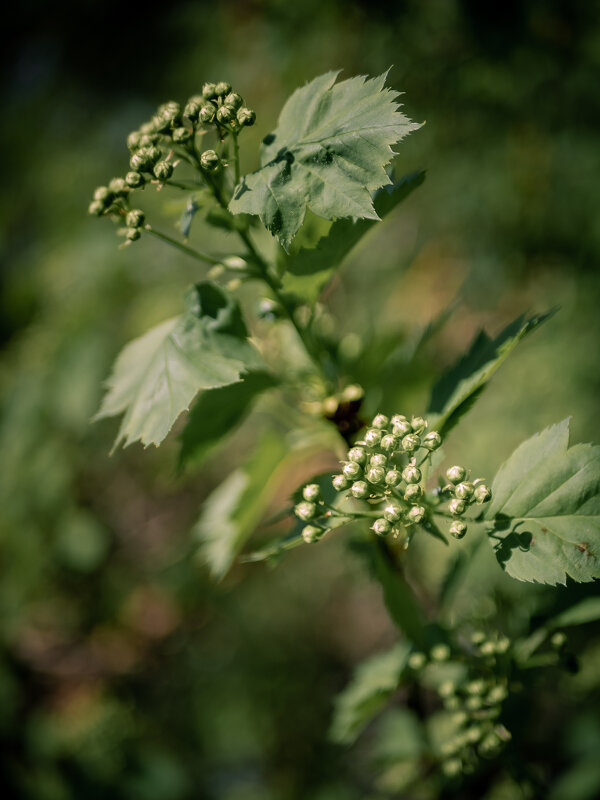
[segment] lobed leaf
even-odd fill
[[[244,177],[236,187],[229,208],[231,212],[258,215],[263,223],[287,251],[303,220],[308,206],[316,214],[327,219],[351,217],[378,220],[371,193],[390,182],[385,168],[394,155],[391,146],[419,127],[398,110],[397,94],[384,86],[386,74],[370,79],[355,77],[335,84],[338,72],[332,71],[318,77],[293,93],[282,109],[276,130],[263,140],[260,169]]]
[[[589,444],[580,444],[569,447],[569,423],[567,419],[538,433],[518,447],[497,473],[492,486],[492,501],[485,515],[494,524],[490,534],[499,564],[512,576],[520,580],[552,584],[565,583],[567,575],[579,582],[588,582],[600,576],[600,447]]]

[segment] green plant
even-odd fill
[[[317,543],[344,526],[356,531],[351,541],[381,585],[387,607],[403,638],[391,650],[364,662],[337,702],[331,733],[336,742],[351,743],[402,685],[419,718],[405,707],[399,725],[413,742],[409,770],[400,776],[399,791],[434,773],[443,784],[476,774],[512,741],[505,709],[527,687],[531,670],[573,664],[561,629],[600,618],[598,599],[587,598],[557,616],[533,623],[529,617],[515,636],[506,636],[500,623],[483,631],[470,618],[451,619],[445,608],[477,546],[487,537],[502,568],[513,578],[553,585],[591,581],[600,576],[600,448],[585,444],[569,446],[569,420],[542,430],[517,448],[490,483],[461,465],[448,466],[436,479],[445,438],[469,412],[496,371],[521,340],[547,320],[553,312],[516,319],[492,339],[482,330],[463,357],[434,383],[426,417],[403,415],[384,401],[368,426],[362,412],[371,387],[356,379],[355,364],[335,335],[320,295],[346,257],[378,220],[388,215],[425,180],[422,170],[394,179],[389,169],[395,144],[420,127],[403,115],[383,77],[336,82],[337,73],[326,73],[295,92],[283,108],[277,129],[263,139],[260,169],[241,175],[239,137],[256,116],[227,82],[209,83],[183,106],[166,102],[151,120],[129,135],[130,172],[95,191],[89,213],[114,219],[126,246],[150,234],[211,267],[207,275],[186,293],[186,312],[157,326],[125,347],[115,365],[98,418],[124,414],[116,442],[160,445],[183,412],[190,411],[180,434],[180,467],[197,464],[237,425],[260,395],[273,394],[273,408],[285,410],[277,433],[266,432],[246,464],[229,474],[205,502],[195,531],[201,555],[217,578],[227,573],[267,510],[283,473],[316,445],[337,452],[342,468],[314,476],[294,494],[288,515],[296,518],[291,531],[242,557],[247,562],[275,559],[295,547]],[[451,560],[438,597],[428,606],[412,589],[405,553],[415,536],[431,536],[447,547],[449,535],[472,542]],[[134,192],[171,186],[187,196],[178,239],[157,229],[133,203]],[[257,316],[282,332],[291,326],[298,340],[274,348],[268,334],[260,341],[250,335],[235,293],[243,283],[259,282],[270,295],[259,302]],[[192,247],[188,239],[196,217],[227,232],[240,250],[217,256]],[[256,242],[257,217],[273,238]],[[278,356],[281,346],[291,348],[287,359]],[[444,324],[441,318],[426,335]]]

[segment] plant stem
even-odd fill
[[[240,178],[240,167],[239,150],[238,137],[237,133],[232,133],[233,147],[233,152],[234,174],[234,184],[236,187],[239,182]]]
[[[209,255],[196,250],[182,243],[166,234],[156,230],[149,225],[146,225],[144,229],[146,232],[151,234],[173,246],[190,256],[196,259],[212,265],[221,263],[221,259]]]

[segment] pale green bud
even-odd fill
[[[484,484],[481,484],[475,487],[473,495],[475,501],[479,504],[487,503],[491,500],[492,494],[490,489]]]
[[[422,445],[427,449],[431,451],[438,449],[442,443],[442,438],[437,431],[431,431],[423,438]]]
[[[389,486],[395,487],[400,483],[401,479],[401,473],[397,469],[393,469],[388,471],[385,475],[385,483]]]
[[[317,542],[323,533],[323,530],[313,525],[306,525],[302,530],[302,536],[305,542],[310,544]]]
[[[451,652],[449,646],[443,643],[441,643],[433,646],[430,652],[431,659],[434,661],[440,662],[448,660]]]
[[[306,501],[302,501],[296,505],[294,511],[296,516],[303,521],[307,521],[314,518],[316,515],[317,510],[315,504],[311,502]]]
[[[388,417],[382,414],[377,414],[374,418],[372,422],[372,427],[382,430],[387,427],[389,421]]]
[[[363,447],[352,447],[348,452],[347,457],[349,461],[352,461],[362,465],[364,465],[366,461],[367,455]]]
[[[427,658],[425,654],[416,650],[415,652],[411,653],[408,659],[408,665],[410,669],[417,671],[423,668],[427,662]]]
[[[473,496],[474,490],[473,484],[466,482],[462,482],[457,484],[454,490],[455,497],[459,499],[467,500]]]
[[[407,452],[412,452],[417,449],[420,445],[420,437],[416,434],[409,434],[404,436],[402,440],[402,448]]]
[[[362,476],[363,470],[361,466],[357,462],[351,461],[345,464],[342,469],[343,475],[349,480],[353,481]]]
[[[304,487],[302,491],[302,495],[305,500],[311,502],[317,501],[320,497],[321,493],[320,488],[318,484],[314,483],[315,484],[309,484]]]
[[[466,470],[460,466],[456,465],[449,468],[446,472],[446,476],[449,482],[456,484],[461,482],[465,478],[466,474]]]
[[[449,502],[448,508],[450,513],[455,516],[459,516],[463,514],[466,509],[466,505],[464,501],[459,499],[454,499]]]
[[[412,417],[411,424],[412,429],[415,433],[419,434],[424,431],[428,424],[424,418],[419,416]]]
[[[357,481],[352,485],[350,490],[352,495],[358,499],[363,499],[367,497],[370,493],[367,483],[364,481]]]
[[[384,454],[380,453],[375,453],[370,459],[369,465],[372,467],[385,467],[387,464],[387,458]]]
[[[406,489],[404,495],[404,499],[408,502],[416,502],[422,497],[423,493],[422,487],[418,484],[409,484]]]
[[[350,482],[342,473],[341,475],[337,475],[332,478],[332,484],[335,490],[339,492],[346,489],[350,486]]]
[[[392,525],[386,518],[380,518],[376,519],[371,527],[376,534],[380,536],[385,536],[389,534],[392,529]]]
[[[390,452],[394,451],[398,446],[398,441],[396,437],[391,434],[387,434],[382,437],[380,444],[380,447],[384,450]]]
[[[386,474],[384,469],[378,466],[369,468],[369,469],[366,475],[367,481],[373,484],[379,484],[383,482]]]
[[[398,505],[394,503],[389,503],[384,509],[383,516],[390,522],[396,522],[401,519],[402,513],[402,508]]]
[[[464,521],[460,520],[454,520],[450,526],[450,532],[453,537],[457,539],[462,539],[466,535],[467,531],[467,525]]]
[[[403,469],[402,473],[402,477],[407,484],[416,484],[421,481],[422,475],[420,469],[414,465],[409,465]]]
[[[408,524],[417,524],[421,522],[425,517],[425,508],[421,506],[417,506],[415,505],[410,508],[406,514],[406,519]]]
[[[399,419],[395,422],[392,423],[392,432],[395,436],[399,437],[403,437],[412,432],[412,427],[406,418],[402,419]]]
[[[370,447],[374,447],[379,445],[381,441],[382,435],[381,430],[374,428],[370,428],[366,433],[364,439],[365,443]]]

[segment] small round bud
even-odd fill
[[[156,144],[159,138],[159,134],[145,134],[140,137],[139,142],[139,149],[150,147]]]
[[[146,149],[147,154],[152,163],[158,162],[161,158],[162,154],[160,149],[156,146],[152,145]]]
[[[205,99],[210,100],[216,97],[217,95],[216,85],[213,83],[205,83],[202,88],[202,94]]]
[[[347,489],[350,485],[350,481],[342,474],[333,477],[332,484],[335,490],[339,492]]]
[[[382,436],[381,430],[374,428],[370,428],[366,433],[364,439],[365,443],[370,447],[374,447],[380,444]]]
[[[489,692],[486,697],[486,702],[491,705],[495,705],[504,701],[508,695],[508,692],[505,686],[501,685],[497,685],[492,688]]]
[[[406,515],[406,520],[408,524],[417,524],[421,522],[425,517],[425,508],[421,506],[416,505],[411,507],[408,511]]]
[[[172,176],[173,172],[173,166],[170,162],[164,161],[160,161],[155,164],[153,171],[156,178],[161,181],[166,181]]]
[[[211,104],[203,105],[200,110],[199,117],[202,122],[206,124],[211,124],[214,120],[216,115],[216,111],[215,107]]]
[[[438,449],[442,443],[442,438],[437,431],[431,431],[426,435],[422,441],[422,446],[431,451]]]
[[[441,643],[432,647],[430,651],[430,656],[432,660],[440,662],[448,660],[450,656],[450,648],[445,643]]]
[[[421,480],[422,476],[421,472],[419,468],[413,465],[407,465],[402,472],[402,477],[407,484],[418,484]]]
[[[229,92],[225,97],[223,103],[227,106],[231,108],[236,111],[241,107],[243,103],[243,99],[238,93],[234,92]]]
[[[381,467],[374,466],[370,468],[367,472],[366,477],[368,482],[376,485],[382,483],[385,478],[385,470]]]
[[[129,241],[134,241],[140,238],[141,234],[139,229],[134,227],[128,227],[126,230],[126,239]]]
[[[408,434],[402,438],[402,448],[407,452],[412,452],[417,449],[420,445],[420,437],[415,434]]]
[[[323,530],[313,525],[306,525],[302,530],[302,537],[306,543],[313,543],[317,542],[323,533]]]
[[[441,683],[438,689],[438,694],[443,698],[448,697],[456,693],[456,686],[454,681],[447,680]]]
[[[238,110],[237,115],[237,120],[240,126],[244,126],[249,127],[255,124],[256,119],[256,115],[255,111],[245,107],[243,107]]]
[[[482,643],[480,647],[480,651],[482,655],[488,656],[490,655],[494,655],[496,651],[496,646],[494,642],[488,640]]]
[[[364,465],[366,461],[367,455],[365,451],[362,447],[352,447],[348,452],[347,457],[349,461],[353,461],[359,464]]]
[[[562,649],[566,645],[567,638],[564,632],[557,632],[550,638],[550,643],[552,647],[558,650]]]
[[[296,516],[302,520],[307,521],[314,518],[317,510],[315,504],[311,502],[306,501],[302,501],[295,506],[294,511]]]
[[[126,195],[129,190],[128,186],[123,178],[113,178],[110,182],[108,187],[112,193],[118,196],[122,196]]]
[[[398,440],[393,434],[387,434],[382,437],[380,444],[381,448],[386,451],[391,452],[397,449],[398,445]]]
[[[352,495],[356,498],[360,499],[364,499],[369,495],[370,491],[366,482],[364,481],[357,481],[352,485],[350,490]]]
[[[450,513],[455,516],[459,516],[463,514],[466,509],[466,505],[464,501],[459,499],[454,499],[449,502],[448,508]]]
[[[127,140],[127,145],[130,150],[134,151],[139,148],[141,135],[140,131],[133,131],[128,135]]]
[[[446,472],[446,477],[448,481],[454,484],[458,484],[464,479],[466,475],[466,471],[463,467],[455,465],[449,468]]]
[[[392,422],[392,432],[395,436],[399,437],[403,437],[412,432],[412,427],[410,423],[405,419],[399,419],[395,422]]]
[[[408,659],[408,664],[409,668],[416,671],[422,669],[425,665],[427,661],[427,658],[423,652],[416,651],[411,653]]]
[[[473,497],[475,501],[479,504],[487,503],[491,500],[492,494],[490,489],[484,484],[479,484],[481,485],[476,486],[473,493]]]
[[[317,501],[320,497],[321,493],[320,488],[318,484],[308,484],[303,488],[302,493],[304,500],[311,502]]]
[[[150,169],[154,162],[150,155],[148,148],[137,150],[131,157],[129,163],[130,166],[133,171],[141,171]]]
[[[454,490],[455,497],[464,500],[468,500],[472,496],[474,492],[474,488],[472,483],[467,482],[462,482],[457,484]]]
[[[200,161],[202,168],[209,172],[214,172],[218,170],[220,166],[220,161],[219,157],[215,151],[211,149],[203,152],[200,157]]]
[[[454,520],[450,526],[450,532],[453,537],[457,539],[462,539],[466,535],[467,529],[467,525],[464,521],[460,520]]]
[[[477,695],[473,695],[466,698],[465,703],[465,707],[470,711],[477,711],[482,707],[483,703],[481,698]]]
[[[480,695],[484,693],[486,689],[486,684],[484,680],[480,679],[476,679],[466,683],[465,689],[468,694],[475,695]]]
[[[486,637],[485,632],[481,631],[476,631],[472,633],[470,638],[472,643],[476,645],[481,645],[485,641]]]
[[[460,708],[461,704],[460,699],[456,696],[451,696],[444,698],[444,706],[447,710],[452,711],[456,711]]]
[[[422,487],[418,484],[409,484],[406,489],[404,495],[404,499],[408,502],[416,503],[422,496],[423,492]]]
[[[90,215],[99,216],[104,212],[105,208],[105,204],[98,200],[93,200],[88,207],[88,212]]]
[[[169,116],[163,113],[159,112],[153,116],[152,121],[152,125],[155,132],[160,133],[167,133],[171,126],[171,120]]]
[[[450,778],[455,777],[461,774],[463,768],[462,761],[458,758],[454,758],[446,760],[442,764],[442,770],[445,775]]]
[[[363,470],[360,464],[354,461],[350,461],[345,464],[342,469],[342,472],[345,477],[350,480],[353,481],[362,476]]]
[[[384,518],[391,522],[395,522],[399,521],[402,515],[402,508],[398,505],[394,503],[389,503],[384,509]]]
[[[215,87],[215,91],[216,95],[222,96],[227,95],[231,92],[231,84],[224,81],[222,81],[217,83]]]
[[[387,463],[387,458],[384,454],[380,453],[375,453],[370,459],[369,465],[372,467],[385,467]]]
[[[385,476],[385,483],[389,486],[395,487],[400,483],[401,479],[401,474],[397,469],[392,469],[387,472]]]
[[[503,636],[497,641],[495,645],[495,649],[496,653],[503,654],[509,649],[510,645],[510,641],[507,636]]]
[[[172,138],[175,143],[184,143],[188,141],[192,136],[192,130],[188,128],[182,127],[178,127],[173,130]]]
[[[385,536],[389,534],[392,529],[392,525],[386,518],[380,518],[376,519],[371,528],[377,535],[381,536]]]
[[[393,426],[402,422],[406,422],[408,418],[404,415],[398,414],[396,414],[391,417],[390,421],[390,425]]]
[[[428,424],[426,420],[422,417],[416,416],[411,419],[411,427],[413,431],[418,434],[424,431]]]
[[[139,228],[144,224],[145,218],[144,212],[138,209],[136,209],[128,212],[126,216],[126,225],[131,228]]]
[[[465,738],[469,743],[473,744],[479,741],[483,734],[482,729],[478,725],[472,726],[465,731]]]
[[[456,727],[460,727],[466,723],[468,719],[468,715],[463,711],[458,711],[457,713],[453,714],[451,719],[453,723]]]
[[[184,109],[184,116],[187,117],[190,121],[195,122],[198,120],[200,112],[201,104],[193,100],[189,100]]]
[[[388,417],[382,414],[377,414],[374,418],[372,422],[372,427],[382,430],[386,428],[389,422]]]
[[[226,106],[220,106],[217,110],[216,114],[216,118],[218,122],[222,124],[226,124],[230,123],[233,119],[237,119],[232,109]]]
[[[140,172],[136,171],[131,171],[126,174],[125,179],[127,185],[131,188],[138,188],[142,186],[145,182],[145,178]]]
[[[99,201],[105,205],[106,205],[111,201],[112,194],[108,187],[104,186],[101,186],[96,188],[93,194],[93,199]]]
[[[179,103],[174,101],[170,101],[158,107],[159,115],[169,123],[169,127],[176,127],[180,124],[181,118],[181,107]]]

